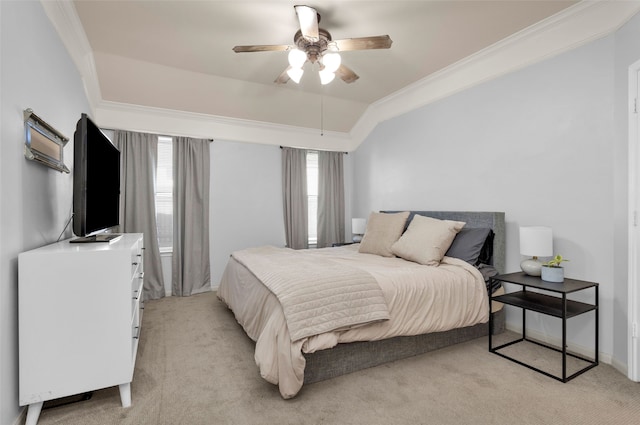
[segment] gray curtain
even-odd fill
[[[308,211],[307,188],[306,163],[306,150],[284,147],[282,149],[282,166],[283,200],[284,218],[286,243],[288,247],[295,249],[303,249],[308,248]]]
[[[172,294],[178,296],[186,296],[210,290],[209,226],[210,142],[206,140],[183,137],[176,137],[173,142],[174,186],[173,194],[174,204],[173,248],[172,273]]]
[[[344,153],[340,152],[334,152],[318,151],[318,227],[317,248],[329,247],[334,243],[339,243],[344,241],[345,236],[345,214],[343,157]]]
[[[155,188],[157,161],[157,135],[115,130],[114,135],[114,143],[121,153],[121,193],[120,232],[127,233],[144,233],[144,274],[143,299],[158,299],[165,295],[156,223]]]

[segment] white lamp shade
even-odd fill
[[[306,53],[298,49],[293,49],[289,51],[288,58],[289,63],[292,68],[302,68],[307,59]]]
[[[290,68],[287,72],[288,76],[297,84],[299,83],[304,72],[301,68]]]
[[[352,218],[352,232],[353,234],[362,235],[365,233],[366,227],[366,219],[364,218]]]
[[[335,78],[335,74],[334,73],[327,70],[328,69],[323,69],[323,70],[319,72],[320,77],[322,86],[323,85],[325,85],[331,82]]]
[[[323,57],[323,61],[324,69],[330,72],[335,73],[341,65],[341,58],[339,54],[331,52],[333,53],[326,53]]]
[[[522,255],[534,257],[547,257],[553,255],[553,246],[552,229],[548,227],[536,226],[529,226],[527,227],[520,227],[519,231],[520,241],[520,252]]]

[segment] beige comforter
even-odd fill
[[[397,258],[389,258],[357,252],[358,245],[350,245],[345,247],[311,250],[307,252],[324,261],[328,259],[364,270],[375,278],[383,292],[390,316],[389,320],[343,330],[326,332],[292,341],[282,308],[276,296],[242,265],[232,258],[227,265],[218,290],[218,297],[227,304],[250,338],[256,342],[255,360],[264,379],[279,386],[280,393],[285,398],[291,398],[298,393],[303,384],[305,361],[302,352],[311,352],[332,347],[339,343],[356,341],[377,340],[403,335],[412,335],[444,331],[460,327],[470,326],[488,321],[488,300],[485,283],[479,271],[462,260],[446,257],[439,267],[424,266]]]

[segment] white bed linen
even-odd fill
[[[488,322],[488,299],[484,279],[478,270],[462,260],[446,257],[438,267],[421,265],[398,258],[389,258],[357,252],[358,244],[336,248],[308,250],[316,255],[366,270],[374,276],[383,291],[390,315],[390,320],[341,331],[329,332],[292,342],[288,330],[282,309],[276,297],[245,268],[231,258],[224,272],[218,292],[218,297],[227,304],[250,338],[256,342],[255,360],[264,379],[278,385],[282,397],[289,398],[295,396],[303,385],[305,361],[302,352],[311,352],[332,347],[339,343],[358,341],[378,340],[398,336],[404,336],[443,331]]]

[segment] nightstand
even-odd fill
[[[598,332],[598,283],[565,278],[563,283],[546,282],[537,277],[520,272],[494,276],[492,280],[521,286],[522,290],[495,296],[491,295],[489,302],[495,301],[521,308],[522,312],[522,338],[494,347],[492,345],[492,336],[489,332],[489,351],[550,377],[562,382],[566,382],[598,365],[598,353],[599,349]],[[562,376],[557,376],[525,363],[498,351],[504,348],[523,341],[527,341],[558,352],[562,352]],[[579,355],[567,352],[567,319],[584,314],[591,311],[595,313],[594,347],[594,358],[590,359]],[[562,347],[558,348],[527,338],[526,333],[526,310],[528,310],[559,318],[562,322]],[[567,299],[566,295],[591,288],[594,290],[595,300],[594,304],[590,304]],[[567,355],[589,363],[585,367],[567,377]],[[527,288],[533,288],[546,292],[528,291]],[[493,325],[493,314],[490,314],[490,326]]]

